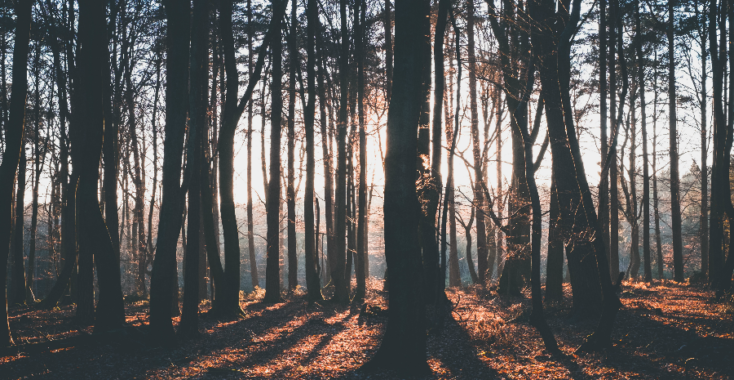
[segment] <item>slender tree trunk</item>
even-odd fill
[[[471,129],[475,177],[473,206],[476,210],[477,250],[477,261],[478,279],[481,284],[485,284],[485,278],[488,266],[487,259],[487,247],[484,208],[484,184],[483,180],[480,147],[480,142],[478,126],[478,114],[476,94],[476,61],[475,52],[474,29],[475,22],[474,17],[474,4],[473,0],[467,0],[467,27],[468,49],[469,92],[470,96]]]
[[[305,106],[304,123],[306,142],[306,180],[304,198],[305,260],[306,283],[308,292],[308,301],[313,302],[323,300],[317,269],[318,263],[318,241],[313,233],[318,233],[318,227],[314,228],[314,181],[315,171],[314,124],[316,91],[315,76],[316,55],[314,41],[316,31],[318,27],[318,5],[316,0],[308,0],[307,5],[307,39],[306,43],[307,55],[307,81],[308,101]]]
[[[318,73],[318,84],[321,134],[322,142],[322,157],[324,165],[324,193],[327,254],[327,263],[326,267],[329,268],[328,263],[334,260],[336,250],[335,249],[333,221],[333,189],[332,180],[333,176],[332,169],[332,157],[330,149],[329,137],[330,135],[327,130],[326,93],[324,79],[326,68],[323,57],[323,46],[322,35],[317,17],[314,26],[320,28],[317,36],[319,68]],[[325,283],[330,276],[330,270],[325,270]]]
[[[548,301],[561,301],[563,298],[563,255],[564,249],[563,238],[560,223],[560,207],[558,203],[558,192],[555,181],[555,177],[552,173],[551,186],[550,203],[549,207],[550,213],[548,238],[547,259],[546,289],[545,298]]]
[[[670,148],[670,188],[672,220],[673,242],[674,276],[675,281],[684,281],[683,252],[681,229],[680,180],[678,164],[677,131],[676,97],[675,62],[674,27],[674,9],[673,0],[668,0],[668,15],[667,30],[669,62],[668,69],[668,76],[669,117]]]
[[[250,265],[251,282],[253,289],[259,286],[259,280],[255,249],[253,211],[252,188],[252,142],[253,130],[252,126],[253,112],[253,100],[248,101],[247,111],[248,115],[247,124],[247,181],[248,186],[247,191],[247,228],[248,250]],[[253,53],[252,36],[253,32],[251,28],[252,22],[252,9],[251,0],[248,0],[247,10],[248,24],[248,73],[251,77],[253,73]]]
[[[237,102],[239,81],[235,58],[235,49],[232,30],[232,1],[228,0],[220,3],[221,13],[220,19],[221,25],[222,43],[225,59],[225,68],[227,77],[226,88],[226,98],[222,117],[223,123],[220,132],[218,145],[219,151],[219,170],[220,212],[224,237],[224,297],[222,305],[224,313],[238,313],[240,308],[239,303],[240,277],[240,257],[239,238],[233,193],[234,157],[234,137],[237,122],[241,113],[237,114]]]
[[[336,181],[335,201],[336,214],[334,238],[336,251],[330,266],[332,274],[332,280],[335,286],[334,301],[346,304],[349,300],[348,283],[346,279],[346,257],[347,253],[345,243],[346,232],[347,196],[347,149],[346,144],[347,124],[348,88],[349,75],[348,62],[349,48],[347,4],[347,0],[340,0],[341,36],[341,49],[339,59],[339,79],[340,94],[337,136],[337,147],[338,151]]]
[[[449,271],[449,286],[454,287],[460,287],[462,284],[459,264],[456,223],[455,196],[453,186],[453,155],[449,154],[447,179],[444,201],[447,213],[444,214],[443,220],[444,226],[447,222],[449,226],[449,257],[448,261]],[[448,96],[444,97],[445,115],[445,130],[447,143],[450,142],[449,149],[453,149],[453,129],[452,120],[453,114],[450,107],[453,97],[454,80],[452,75],[449,75]],[[445,249],[444,247],[446,242],[445,230],[442,230],[442,253]],[[453,59],[449,59],[450,72],[454,72],[454,68]],[[454,35],[454,40],[458,40],[458,36]]]
[[[642,223],[643,236],[644,281],[648,282],[652,281],[652,271],[650,245],[650,184],[649,163],[648,150],[647,119],[645,95],[645,59],[642,52],[642,32],[640,22],[640,9],[639,0],[636,0],[635,8],[636,24],[636,50],[638,65],[638,88],[640,98],[643,159],[643,189],[642,200],[643,224]],[[703,79],[704,84],[706,79]]]
[[[664,279],[664,272],[662,252],[662,246],[660,226],[659,203],[658,191],[657,168],[657,106],[658,102],[657,81],[657,75],[655,75],[653,86],[654,99],[653,101],[654,109],[653,113],[654,117],[653,119],[652,166],[652,179],[653,201],[653,206],[656,247],[656,259],[659,279]]]
[[[34,62],[35,80],[34,128],[34,136],[33,140],[34,144],[33,155],[34,162],[33,173],[32,202],[32,210],[30,234],[29,245],[28,264],[26,278],[26,289],[25,294],[27,303],[31,305],[35,304],[35,295],[34,291],[36,267],[35,261],[36,253],[36,237],[38,221],[38,194],[40,178],[43,166],[41,158],[42,154],[39,147],[40,141],[40,77],[40,67],[39,63],[40,55],[40,44],[37,44]],[[49,134],[51,133],[49,128]]]
[[[297,15],[297,11],[298,5],[297,0],[292,0],[291,5],[291,13],[290,32],[288,36],[289,60],[289,89],[288,87],[289,100],[287,126],[287,142],[288,146],[287,155],[287,164],[288,168],[287,179],[287,191],[286,198],[288,219],[287,221],[288,243],[288,282],[289,290],[292,291],[297,287],[298,271],[297,246],[296,241],[295,182],[294,154],[295,146],[295,114],[296,92],[296,74],[297,66],[300,65],[296,34],[296,30],[298,22]]]
[[[607,165],[606,161],[608,154],[608,148],[609,140],[607,132],[608,109],[607,56],[607,30],[608,26],[606,13],[607,9],[607,0],[600,0],[599,17],[599,77],[600,111],[600,127],[601,159],[600,164],[602,169]],[[609,177],[605,176],[601,180],[599,192],[599,217],[603,232],[602,237],[607,248],[607,252],[611,252],[610,247],[610,235],[609,182]],[[613,78],[616,69],[613,64],[611,68]],[[614,51],[614,41],[609,41],[611,45],[611,51]],[[616,94],[612,93],[612,102],[614,102]],[[612,55],[611,62],[615,62]],[[614,30],[610,32],[614,36]]]
[[[173,292],[178,290],[177,267],[176,253],[182,222],[183,193],[180,185],[184,135],[186,128],[188,93],[188,87],[190,3],[182,0],[167,0],[164,4],[167,17],[167,53],[166,122],[164,144],[164,158],[162,174],[162,200],[159,216],[157,244],[151,277],[150,322],[151,332],[160,343],[168,342],[174,334],[171,318],[172,307],[178,309],[178,304],[173,302]]]
[[[270,174],[269,172],[270,181],[268,188],[267,215],[267,255],[266,278],[266,291],[264,302],[280,302],[282,298],[280,292],[280,244],[279,232],[281,180],[281,162],[280,158],[282,119],[282,95],[281,91],[282,85],[282,60],[281,21],[279,16],[273,19],[272,28],[275,33],[272,43],[272,53],[271,118]],[[285,9],[285,4],[279,6]]]
[[[27,169],[27,160],[25,148],[25,141],[22,142],[20,154],[20,160],[18,165],[17,186],[15,201],[16,202],[15,209],[13,232],[13,240],[11,243],[13,254],[13,263],[11,284],[10,291],[10,304],[25,304],[26,296],[25,260],[24,256],[25,204],[26,176]]]
[[[385,74],[386,98],[389,104],[392,92],[393,70],[393,53],[392,30],[391,0],[385,0],[384,11],[384,20],[383,20],[385,35]]]
[[[635,106],[637,95],[637,86],[636,84],[630,100],[630,117],[629,138],[631,143],[628,172],[629,182],[628,219],[631,228],[630,257],[631,266],[628,274],[629,278],[637,278],[639,274],[640,263],[639,246],[639,225],[637,197],[636,176],[636,152],[637,146],[636,141],[637,135],[636,131],[637,127],[637,119],[635,110]]]
[[[624,103],[624,99],[617,99],[618,94],[617,89],[617,64],[621,65],[623,50],[617,51],[618,41],[623,42],[623,36],[619,31],[616,25],[617,19],[623,16],[619,12],[619,0],[611,0],[610,7],[610,18],[611,22],[610,29],[609,45],[610,95],[610,112],[612,120],[612,140],[609,155],[609,169],[610,225],[610,230],[609,241],[610,249],[608,254],[610,275],[615,279],[619,272],[619,206],[618,183],[618,164],[617,160],[618,154],[616,149],[621,121],[617,114],[623,114]]]
[[[357,68],[357,98],[359,138],[359,169],[358,190],[357,231],[356,272],[357,286],[354,300],[363,300],[366,292],[365,261],[365,237],[367,218],[367,186],[366,182],[367,164],[367,149],[366,145],[364,97],[365,90],[364,75],[364,50],[366,4],[364,0],[358,0],[355,12],[355,19],[359,18],[360,20],[356,38]]]
[[[701,267],[700,271],[708,275],[709,259],[708,200],[708,167],[707,163],[708,153],[708,133],[707,126],[709,121],[707,117],[708,94],[707,85],[707,54],[701,54],[701,86],[700,101],[701,117],[700,121],[701,135],[701,160],[700,164],[701,180],[700,231],[701,263]],[[707,33],[705,20],[700,25],[700,46],[702,50],[706,51]],[[696,2],[696,9],[698,9],[698,2]]]

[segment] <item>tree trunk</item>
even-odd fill
[[[563,239],[560,223],[560,207],[558,203],[558,192],[554,175],[552,174],[551,184],[549,229],[548,234],[546,288],[545,299],[548,301],[561,301],[563,298],[563,254],[564,250]]]
[[[701,254],[701,273],[708,274],[709,265],[708,206],[708,167],[707,163],[708,153],[708,132],[707,127],[708,123],[707,108],[708,102],[707,77],[707,54],[701,54],[701,86],[700,101],[701,117],[700,121],[701,133],[701,160],[700,164],[701,182],[700,227],[699,233]],[[704,19],[699,25],[700,48],[705,51],[707,41],[705,15],[703,15]],[[697,11],[699,2],[697,1],[695,6]],[[698,11],[695,15],[699,16]]]
[[[0,347],[8,347],[14,343],[11,334],[8,322],[6,287],[7,267],[9,248],[12,205],[12,193],[22,145],[24,130],[25,109],[27,93],[27,65],[31,18],[32,0],[24,0],[16,3],[16,27],[13,57],[13,69],[9,121],[4,125],[5,143],[5,148],[0,166],[0,285],[3,289],[0,293],[0,337]]]
[[[600,0],[599,17],[599,76],[600,112],[600,129],[601,159],[600,164],[602,169],[607,165],[606,161],[608,154],[608,148],[609,140],[607,132],[608,107],[607,56],[607,17],[606,13],[607,9],[607,0]],[[603,232],[602,237],[607,248],[607,252],[611,252],[610,247],[610,234],[609,229],[610,225],[609,190],[609,177],[606,176],[601,179],[598,200],[599,198],[599,217]],[[610,70],[614,73],[616,69],[613,64]],[[612,93],[612,102],[614,102],[616,94]],[[614,30],[610,32],[614,37]],[[614,62],[613,55],[610,62]],[[613,39],[610,43],[614,45]],[[613,52],[613,45],[611,49]]]
[[[417,143],[416,138],[422,99],[422,65],[427,65],[423,52],[429,43],[429,2],[418,0],[396,2],[396,44],[395,85],[388,115],[388,132],[386,161],[385,215],[385,247],[390,281],[388,325],[380,347],[366,367],[389,368],[412,374],[427,374],[431,370],[427,367],[425,306],[423,300],[423,278],[418,229],[419,209],[415,184]]]
[[[643,158],[643,191],[642,200],[643,224],[642,223],[643,236],[644,281],[648,282],[652,281],[652,271],[650,245],[650,183],[648,149],[647,120],[645,93],[645,64],[644,57],[642,53],[642,32],[640,22],[640,9],[639,0],[636,0],[635,9],[636,47],[636,51],[638,63],[638,86],[640,97]],[[705,76],[701,81],[705,84]],[[701,196],[705,197],[705,189]],[[705,130],[704,123],[701,127]],[[703,166],[705,166],[705,157]]]
[[[171,320],[171,312],[173,305],[173,291],[177,289],[177,268],[176,253],[182,221],[183,193],[180,186],[184,135],[186,128],[188,93],[188,87],[190,3],[179,0],[167,0],[164,4],[167,17],[167,53],[166,122],[164,144],[164,158],[162,174],[162,199],[159,217],[157,245],[151,277],[150,322],[151,332],[160,343],[166,343],[173,337],[174,332]]]
[[[347,150],[346,145],[347,123],[348,89],[348,67],[349,41],[347,23],[348,19],[347,12],[347,0],[340,0],[341,36],[341,49],[339,59],[339,80],[340,94],[337,136],[337,150],[338,148],[336,183],[335,200],[336,215],[334,236],[335,240],[335,253],[330,263],[332,281],[335,285],[334,300],[339,303],[345,303],[349,301],[348,283],[345,277],[347,251],[345,246],[347,202]]]
[[[253,289],[259,286],[259,280],[255,249],[253,212],[252,189],[252,140],[253,130],[252,126],[253,114],[253,101],[249,100],[247,108],[248,117],[247,122],[247,172],[246,177],[248,186],[247,189],[247,228],[248,250],[250,265],[251,282]],[[248,22],[248,73],[251,77],[253,73],[253,62],[252,57],[254,53],[252,42],[252,36],[253,32],[251,28],[252,22],[252,9],[251,0],[248,0],[247,12]],[[264,93],[264,84],[262,90]]]
[[[25,304],[26,296],[25,260],[24,255],[25,206],[26,174],[27,160],[25,148],[25,140],[21,144],[20,159],[18,166],[17,187],[15,200],[16,204],[15,207],[14,224],[12,229],[13,233],[13,239],[11,243],[11,247],[13,252],[13,263],[11,284],[10,291],[10,304]]]
[[[670,188],[673,238],[674,280],[680,282],[684,281],[683,252],[681,229],[680,182],[679,170],[678,166],[677,129],[675,75],[674,17],[674,9],[673,0],[668,0],[668,15],[667,30],[669,62],[668,71],[669,122],[670,146]]]
[[[281,178],[281,162],[280,158],[282,119],[282,95],[281,91],[282,69],[282,44],[280,31],[282,23],[280,17],[274,17],[271,28],[275,33],[272,43],[272,53],[271,118],[270,174],[270,182],[268,186],[267,217],[267,255],[266,278],[266,293],[263,302],[278,302],[282,300],[280,293],[280,243],[279,233]],[[280,7],[285,10],[285,0]]]
[[[359,131],[359,169],[358,190],[357,231],[356,272],[357,286],[354,300],[359,301],[363,300],[366,292],[365,261],[365,237],[367,218],[367,186],[366,182],[367,164],[367,153],[365,129],[365,121],[364,96],[365,92],[364,73],[365,35],[364,30],[365,26],[366,4],[364,0],[358,0],[356,4],[355,16],[355,20],[359,19],[359,28],[356,32],[357,74],[357,100]]]
[[[32,210],[30,234],[29,245],[28,264],[26,278],[26,289],[25,293],[26,299],[26,303],[31,305],[35,304],[35,291],[34,293],[36,267],[35,263],[36,249],[36,237],[38,221],[38,194],[40,177],[43,167],[42,155],[40,149],[40,88],[40,67],[39,63],[40,55],[40,44],[37,44],[34,62],[35,80],[34,127],[34,136],[33,140],[34,144],[33,155],[34,162],[33,173],[32,202]],[[46,234],[50,234],[49,230]]]
[[[286,198],[288,219],[287,220],[288,244],[288,282],[289,290],[292,291],[296,288],[298,277],[298,266],[296,236],[295,187],[295,170],[294,166],[295,134],[295,114],[296,92],[296,71],[299,64],[296,30],[298,22],[297,15],[297,11],[298,5],[296,0],[292,0],[291,5],[291,15],[290,32],[288,36],[289,60],[289,89],[288,87],[289,100],[287,126],[287,164],[288,168],[287,179],[287,191]]]
[[[79,42],[81,48],[78,61],[78,77],[75,84],[83,91],[79,96],[79,122],[72,130],[72,145],[85,148],[72,150],[72,160],[79,169],[79,184],[77,190],[79,253],[80,257],[93,258],[98,276],[99,300],[96,310],[94,333],[104,333],[119,328],[125,321],[123,300],[120,277],[119,261],[104,219],[101,212],[98,199],[99,167],[104,136],[104,72],[107,68],[106,8],[104,3],[88,0],[80,1]]]
[[[484,206],[484,184],[482,172],[482,168],[480,148],[480,142],[478,126],[478,114],[476,94],[476,61],[475,52],[474,29],[475,22],[474,17],[474,4],[473,0],[467,0],[466,6],[467,18],[468,58],[469,84],[471,123],[472,147],[473,150],[475,179],[474,186],[474,195],[473,206],[476,210],[477,252],[477,263],[478,279],[479,283],[484,284],[488,265],[487,260],[487,249]]]
[[[324,79],[326,68],[323,57],[323,46],[322,35],[317,17],[314,26],[319,28],[319,32],[317,36],[319,68],[318,73],[318,84],[320,116],[320,121],[322,144],[322,157],[324,165],[324,202],[326,231],[327,253],[327,265],[324,266],[329,268],[328,264],[335,256],[335,249],[333,221],[333,189],[332,180],[333,176],[332,169],[332,157],[330,149],[329,136],[331,135],[327,132],[326,93]],[[330,270],[324,270],[325,276],[324,280],[326,284],[330,276]]]
[[[622,122],[618,115],[617,109],[619,109],[619,115],[623,114],[624,103],[624,99],[620,99],[617,104],[617,65],[622,65],[622,59],[623,51],[616,52],[618,43],[623,41],[623,34],[618,32],[616,25],[617,19],[623,17],[619,12],[619,0],[611,0],[610,7],[610,18],[611,22],[610,29],[609,45],[610,95],[610,112],[612,120],[612,138],[610,151],[608,156],[609,164],[610,230],[609,241],[610,249],[607,255],[610,265],[610,274],[614,279],[619,272],[619,206],[618,183],[618,167],[617,158],[618,154],[616,149],[620,127]]]
[[[316,55],[314,43],[315,35],[318,25],[318,5],[316,0],[308,0],[307,5],[307,39],[306,43],[307,55],[307,80],[308,102],[305,106],[304,123],[306,142],[306,180],[304,198],[304,223],[305,245],[305,263],[306,281],[309,302],[323,301],[317,268],[318,264],[318,243],[314,233],[318,233],[318,227],[314,228],[314,179],[315,173],[314,128],[315,104],[316,96],[315,75]]]
[[[652,169],[653,207],[655,227],[656,253],[656,258],[658,273],[658,279],[664,279],[664,272],[662,252],[661,232],[660,227],[659,202],[658,191],[657,168],[657,134],[656,130],[657,120],[657,103],[658,98],[657,87],[657,79],[656,76],[653,87],[654,99],[653,103],[654,105],[653,134]]]

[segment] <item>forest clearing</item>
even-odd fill
[[[11,309],[11,328],[18,333],[17,345],[12,355],[4,354],[0,359],[1,378],[98,379],[298,378],[393,379],[405,378],[394,372],[366,373],[358,370],[376,350],[385,326],[385,294],[381,290],[382,283],[373,279],[369,284],[365,310],[331,304],[308,305],[302,292],[297,292],[278,304],[261,304],[262,292],[246,295],[242,301],[245,319],[230,321],[213,321],[203,317],[201,339],[183,341],[175,347],[150,347],[145,340],[144,325],[147,321],[146,303],[139,301],[126,304],[127,321],[139,334],[125,332],[125,338],[110,342],[90,336],[91,329],[73,324],[73,308],[69,306],[45,312],[23,308]],[[593,329],[595,321],[568,322],[569,299],[548,307],[548,320],[559,341],[564,357],[549,355],[534,328],[527,323],[528,298],[505,297],[473,287],[447,292],[454,306],[452,317],[439,326],[433,326],[428,333],[428,361],[435,379],[728,379],[734,374],[733,303],[714,302],[709,292],[699,286],[656,281],[651,284],[625,283],[621,295],[624,306],[618,317],[619,328],[613,333],[614,347],[599,354],[574,355],[574,351]]]

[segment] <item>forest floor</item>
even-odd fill
[[[257,378],[326,378],[371,379],[401,378],[395,373],[362,373],[358,368],[371,357],[379,345],[386,321],[386,294],[381,291],[382,281],[369,281],[368,308],[337,306],[329,303],[308,305],[301,290],[290,295],[285,303],[261,304],[262,291],[243,296],[242,303],[247,318],[228,321],[201,319],[199,339],[181,341],[170,347],[155,347],[145,342],[144,326],[147,322],[147,301],[126,303],[127,323],[141,328],[128,328],[113,339],[90,337],[91,327],[75,325],[73,305],[50,311],[40,311],[25,307],[10,307],[10,325],[17,343],[10,352],[0,353],[0,378],[106,379]],[[639,378],[654,379],[728,378],[734,377],[734,326],[731,302],[715,301],[712,293],[699,287],[665,281],[650,284],[625,283],[620,297],[625,307],[618,314],[613,335],[614,348],[602,353],[574,355],[574,351],[595,327],[596,321],[569,322],[570,288],[566,288],[566,299],[561,303],[545,306],[548,320],[566,357],[558,359],[547,354],[535,329],[527,323],[530,298],[502,297],[477,287],[446,291],[455,306],[451,316],[438,326],[429,316],[428,355],[433,378],[492,379],[597,379]]]

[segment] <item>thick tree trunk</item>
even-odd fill
[[[187,168],[191,183],[188,190],[188,216],[187,231],[188,239],[186,243],[184,259],[184,296],[181,320],[178,333],[187,337],[193,337],[198,335],[199,289],[199,279],[201,220],[201,199],[202,179],[201,172],[209,168],[203,168],[206,158],[202,151],[206,136],[203,132],[208,132],[207,114],[208,66],[208,53],[209,19],[208,0],[194,0],[193,17],[191,32],[191,43],[189,65],[190,82],[189,95],[189,104],[190,124],[187,151]]]
[[[416,138],[422,99],[422,65],[430,64],[423,59],[423,51],[429,43],[429,2],[420,0],[397,0],[396,5],[396,45],[395,84],[388,115],[388,130],[386,162],[385,215],[385,237],[386,257],[390,281],[388,325],[380,347],[367,366],[375,368],[389,368],[412,374],[426,374],[430,371],[426,361],[426,328],[423,282],[418,226],[419,210],[415,184],[417,143]]]
[[[83,149],[72,149],[72,158],[80,174],[77,191],[79,251],[80,258],[85,257],[91,260],[93,255],[98,278],[99,300],[96,310],[94,333],[104,333],[119,328],[125,321],[124,308],[118,259],[98,202],[99,165],[104,137],[104,108],[103,99],[105,71],[107,67],[106,9],[105,4],[90,0],[80,1],[79,42],[81,46],[78,62],[78,77],[75,84],[83,91],[79,95],[78,122],[72,130],[72,145]]]

